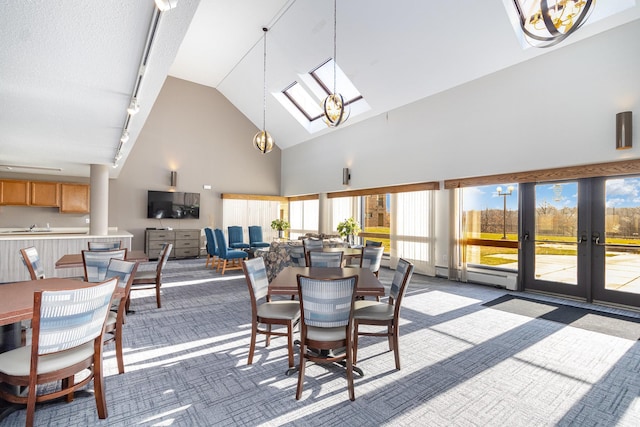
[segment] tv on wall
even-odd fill
[[[200,193],[177,192],[155,191],[148,190],[148,203],[147,218],[152,218],[161,219],[165,218],[186,219],[199,219],[199,213]]]

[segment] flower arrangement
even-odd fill
[[[290,228],[290,224],[286,220],[282,219],[276,219],[271,222],[271,228],[278,231],[282,231],[286,230]]]
[[[348,237],[352,241],[354,236],[358,235],[359,232],[362,231],[358,222],[352,217],[351,217],[341,222],[337,225],[337,230],[339,234],[343,237]]]

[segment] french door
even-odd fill
[[[524,289],[566,296],[590,302],[601,302],[640,307],[640,178],[635,177],[619,178],[596,178],[529,184],[520,184],[521,224],[520,235],[521,245],[520,270]]]

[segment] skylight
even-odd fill
[[[275,94],[276,97],[287,110],[310,134],[326,128],[323,119],[322,101],[334,91],[334,59],[330,59],[305,75],[299,75],[299,81],[295,81],[286,88],[279,94]],[[352,117],[370,109],[364,98],[342,70],[336,64],[336,78],[337,84],[336,89],[344,98],[346,104],[350,106]]]

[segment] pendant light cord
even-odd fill
[[[263,60],[263,131],[267,130],[266,129],[266,95],[267,91],[266,84],[266,72],[267,50],[267,46],[266,39],[268,28],[263,26],[264,36]]]
[[[335,95],[337,86],[336,81],[336,68],[337,60],[336,56],[337,56],[336,50],[337,42],[337,34],[336,36],[337,30],[337,0],[334,0],[334,53],[333,57],[334,63],[334,68],[333,72],[334,82],[333,92]]]

